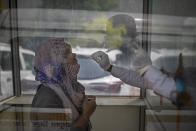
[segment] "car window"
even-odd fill
[[[90,58],[86,57],[77,57],[78,62],[80,65],[80,70],[78,75],[78,79],[87,79],[85,80],[99,78],[109,75],[110,74],[106,72],[101,68],[100,67],[97,63]]]
[[[23,53],[24,60],[26,68],[26,70],[32,70],[33,69],[33,65],[34,57],[33,55]]]
[[[12,67],[11,60],[11,53],[7,51],[2,51],[1,53],[0,51],[1,61],[0,59],[1,65],[1,69],[5,71],[11,71],[12,69],[11,65]]]

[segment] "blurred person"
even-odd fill
[[[129,69],[124,68],[112,65],[111,65],[107,54],[101,51],[96,52],[91,55],[92,58],[106,71],[111,72],[112,75],[120,79],[127,84],[141,88],[147,89],[151,89],[157,94],[166,98],[170,99],[175,104],[179,106],[191,106],[191,97],[184,88],[182,80],[178,77],[182,69],[182,55],[180,55],[179,60],[179,64],[178,68],[174,77],[160,71],[160,70],[153,66],[150,58],[146,52],[136,43],[131,43],[133,44],[129,44],[129,49],[131,50],[132,54],[132,56],[128,59],[131,59],[131,68]]]
[[[106,32],[110,31],[110,30],[114,29],[116,33],[115,33],[113,37],[110,35],[112,32],[111,33],[107,33],[105,37],[105,44],[115,44],[117,41],[118,43],[118,48],[121,52],[122,53],[117,56],[117,65],[119,65],[125,67],[129,67],[130,65],[131,59],[129,59],[132,53],[130,49],[128,48],[131,43],[138,41],[137,39],[136,24],[134,18],[126,14],[117,14],[119,15],[115,15],[109,18],[108,20],[110,24],[107,24],[106,28]],[[113,29],[110,29],[111,28]],[[119,31],[116,31],[117,30]]]
[[[102,68],[110,72],[114,76],[121,79],[121,80],[130,85],[142,88],[151,89],[157,94],[167,98],[173,101],[175,104],[180,105],[190,105],[191,101],[191,98],[189,94],[187,94],[187,91],[183,90],[182,87],[183,83],[181,78],[179,81],[178,77],[182,69],[181,63],[179,61],[179,66],[176,72],[175,76],[171,77],[169,74],[164,71],[162,72],[158,69],[153,66],[150,58],[146,52],[140,47],[140,43],[138,39],[137,40],[137,35],[136,24],[134,18],[128,15],[124,14],[117,14],[108,19],[112,23],[112,27],[117,29],[117,27],[123,26],[125,30],[125,32],[122,31],[120,38],[123,40],[117,42],[121,42],[119,48],[122,54],[120,54],[117,58],[116,63],[121,67],[114,66],[109,63],[108,55],[103,52],[98,52],[93,54],[92,57]],[[112,41],[110,37],[106,35],[106,44],[107,42],[108,41]],[[127,67],[131,67],[131,70],[127,69]],[[122,28],[118,28],[119,30]],[[184,102],[179,102],[182,101]]]
[[[51,39],[46,41],[39,45],[36,51],[35,56],[35,62],[34,66],[36,77],[35,79],[41,83],[38,88],[36,94],[33,99],[32,106],[34,108],[45,108],[47,111],[47,108],[67,108],[71,109],[72,113],[71,129],[74,131],[76,130],[83,131],[87,131],[91,130],[91,125],[89,120],[96,108],[95,96],[85,96],[85,89],[77,80],[77,75],[81,66],[77,63],[76,54],[72,52],[71,46],[66,42],[65,42],[63,38],[57,38],[55,39]],[[36,116],[31,116],[39,119],[39,114]]]

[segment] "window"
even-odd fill
[[[196,108],[195,103],[196,99],[195,94],[196,90],[195,81],[195,75],[196,65],[195,61],[196,55],[196,38],[196,26],[195,22],[196,18],[195,10],[192,6],[196,1],[192,0],[188,2],[184,1],[177,2],[177,4],[173,4],[177,1],[176,0],[170,1],[169,0],[163,1],[158,0],[152,2],[152,13],[150,21],[152,23],[150,28],[151,40],[150,42],[151,46],[151,58],[153,63],[157,68],[162,69],[167,72],[173,77],[175,73],[179,64],[179,54],[182,53],[182,64],[181,73],[179,73],[178,77],[182,78],[185,84],[189,94],[192,98],[193,104],[193,108]],[[154,95],[156,94],[150,95],[153,93],[147,93],[148,98],[154,98],[150,102],[156,106],[160,105],[164,105],[164,100],[167,104],[168,101],[164,99],[161,101],[159,96]],[[163,5],[170,5],[170,8],[165,9]],[[183,9],[179,8],[183,6]],[[157,96],[156,100],[154,96]]]
[[[29,50],[35,52],[38,45],[43,41],[49,39],[62,37],[71,43],[74,52],[83,57],[78,57],[81,66],[78,78],[83,85],[87,86],[86,90],[90,90],[93,88],[98,90],[97,95],[102,91],[106,96],[109,89],[103,89],[102,87],[116,88],[115,91],[115,95],[119,96],[124,95],[120,89],[127,90],[123,92],[130,92],[131,94],[123,93],[129,96],[138,96],[140,90],[135,90],[135,87],[129,86],[123,83],[118,79],[113,77],[108,73],[104,71],[94,62],[88,57],[94,52],[100,50],[107,51],[112,63],[129,69],[130,63],[130,53],[124,46],[126,40],[130,40],[130,36],[138,39],[141,44],[142,38],[142,26],[143,22],[142,18],[143,8],[143,0],[127,0],[123,1],[119,0],[107,0],[93,1],[89,0],[85,1],[61,0],[57,1],[53,0],[37,0],[33,1],[27,0],[19,0],[17,4],[19,8],[17,9],[18,15],[18,28],[20,29],[19,36],[19,42],[21,47],[20,52],[22,52],[22,49]],[[24,56],[24,61],[27,69],[32,69],[31,65],[33,58],[29,56]],[[117,50],[116,52],[110,50]],[[98,82],[91,82],[94,80]],[[132,92],[138,92],[136,93],[131,93]],[[115,53],[120,52],[122,53]]]

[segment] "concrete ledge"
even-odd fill
[[[127,106],[125,105],[132,106],[145,106],[144,100],[139,98],[140,97],[109,97],[97,96],[96,98],[96,102],[98,106],[106,106],[104,105],[112,106],[116,105],[123,106]],[[34,95],[23,95],[19,97],[16,97],[6,102],[5,104],[16,104],[31,105]]]

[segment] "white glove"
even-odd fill
[[[136,44],[138,43],[134,43],[130,44],[130,47],[129,47],[132,52],[133,56],[132,54],[131,61],[131,69],[137,72],[141,75],[143,75],[149,68],[152,64],[152,62],[150,58],[146,52],[146,51],[142,49],[139,45]]]
[[[109,59],[108,55],[105,53],[101,51],[98,51],[94,53],[91,55],[91,58],[95,60],[105,71],[107,71],[111,65]]]

